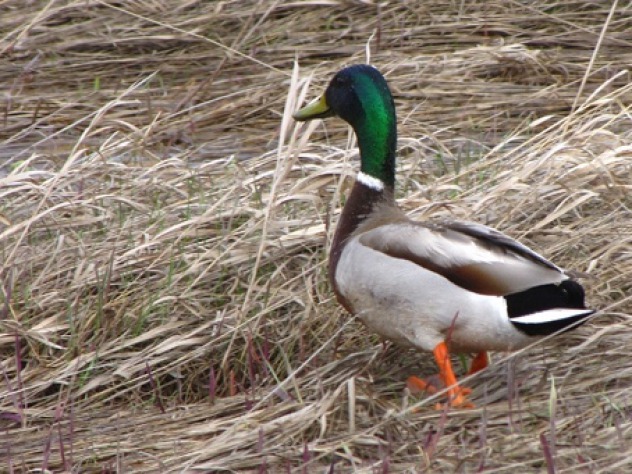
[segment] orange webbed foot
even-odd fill
[[[414,376],[410,376],[407,380],[407,387],[413,395],[423,393],[429,395],[433,395],[446,387],[438,374],[424,379]],[[476,406],[466,398],[473,391],[467,387],[462,387],[458,386],[450,390],[448,393],[449,400],[447,405],[454,408],[473,408]],[[444,409],[445,403],[435,403],[435,409],[439,410]]]
[[[476,406],[466,398],[471,392],[470,388],[459,386],[450,361],[447,345],[444,341],[437,345],[433,351],[434,356],[439,369],[439,374],[424,380],[414,376],[409,377],[407,381],[407,386],[412,394],[423,392],[427,393],[431,395],[447,387],[448,405],[455,408],[473,408]],[[484,358],[479,354],[472,365],[476,367],[476,371],[481,370],[486,366],[487,357],[484,352]],[[444,408],[442,404],[437,404],[438,409]],[[484,360],[485,365],[482,364]]]
[[[445,388],[442,381],[437,374],[424,379],[414,376],[410,376],[407,380],[406,385],[410,392],[415,395],[422,393],[432,395]]]
[[[442,390],[445,389],[445,385],[439,373],[423,379],[416,376],[409,376],[405,385],[414,396],[423,392],[429,395],[433,395]],[[460,393],[465,396],[469,395],[473,392],[471,388],[459,386]]]
[[[466,409],[475,408],[475,404],[466,397],[471,393],[471,389],[462,387],[458,387],[448,392],[449,396],[448,406],[452,408],[459,408]],[[435,409],[444,409],[444,405],[440,403],[435,405]]]

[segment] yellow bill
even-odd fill
[[[328,105],[326,100],[325,95],[322,95],[294,113],[293,118],[298,121],[305,121],[318,118],[323,118],[331,116],[333,113]]]

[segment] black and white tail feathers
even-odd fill
[[[530,336],[545,336],[567,328],[572,329],[584,321],[596,311],[586,308],[584,301],[584,291],[581,285],[571,280],[566,280],[558,284],[548,284],[534,287],[524,291],[505,296],[510,321],[519,330]]]

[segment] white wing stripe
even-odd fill
[[[587,316],[594,312],[593,310],[567,309],[554,309],[542,311],[522,316],[511,318],[511,321],[515,323],[528,324],[545,324],[583,316]]]

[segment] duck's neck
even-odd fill
[[[363,116],[353,125],[358,141],[361,163],[361,169],[358,175],[350,196],[345,205],[334,238],[334,245],[342,240],[355,231],[359,224],[369,216],[377,203],[394,204],[395,162],[396,142],[397,138],[395,110],[390,93],[385,98],[381,95],[382,100],[365,103]]]

